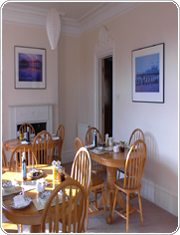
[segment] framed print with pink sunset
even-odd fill
[[[18,89],[45,89],[46,87],[46,51],[45,49],[35,48],[23,47],[15,46],[15,88]]]

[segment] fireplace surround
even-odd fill
[[[53,132],[53,105],[51,104],[40,104],[36,105],[14,105],[10,106],[11,112],[11,138],[16,138],[17,136],[17,130],[18,126],[26,122],[30,123],[31,124],[38,124],[45,123],[46,129],[48,132],[52,134]]]

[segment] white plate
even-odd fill
[[[59,136],[53,136],[52,139],[55,140],[59,140]]]
[[[21,209],[26,207],[30,205],[32,201],[33,200],[29,197],[25,196],[24,198],[25,200],[25,204],[21,206],[17,207],[16,207],[14,203],[14,198],[10,203],[10,207],[12,207],[14,209]]]
[[[94,150],[90,150],[96,154],[102,155],[107,153],[107,151],[103,149],[92,149]]]
[[[104,148],[106,149],[104,150],[111,151],[112,151],[114,146],[109,146]]]
[[[29,171],[28,175],[27,173],[27,177],[33,179],[37,179],[43,176],[44,172],[41,170],[39,170],[40,174],[37,176],[31,176]]]
[[[93,144],[89,145],[84,146],[88,149],[92,149],[96,146]]]

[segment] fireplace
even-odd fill
[[[16,138],[17,136],[17,131],[20,125],[26,122],[30,123],[34,128],[36,133],[36,134],[41,131],[43,130],[47,130],[48,132],[52,134],[53,132],[53,105],[49,104],[45,105],[24,105],[18,106],[20,105],[14,106],[10,106],[11,110],[11,138]]]
[[[35,135],[36,135],[40,132],[44,130],[46,130],[46,123],[44,122],[42,123],[30,123],[33,127],[35,131]],[[17,131],[18,131],[21,125],[20,123],[18,126],[17,124]]]

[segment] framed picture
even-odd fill
[[[132,51],[132,101],[139,102],[151,102],[164,103],[164,43],[160,44],[159,44],[148,47],[135,50]]]
[[[23,47],[15,46],[15,88],[18,89],[45,89],[46,87],[46,51],[45,49],[35,48]]]

